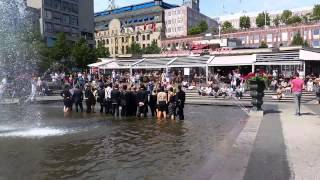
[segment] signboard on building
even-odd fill
[[[184,68],[184,75],[189,76],[190,74],[190,68]]]

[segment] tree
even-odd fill
[[[206,32],[208,29],[208,25],[206,21],[201,21],[198,26],[200,28],[201,32]]]
[[[297,16],[293,16],[288,20],[287,24],[289,25],[293,24],[300,23],[303,21],[301,17]]]
[[[284,10],[281,15],[281,22],[287,25],[288,25],[289,20],[292,16],[292,11],[288,10]]]
[[[206,21],[202,21],[196,26],[194,26],[189,29],[188,34],[189,35],[193,35],[200,34],[207,31],[208,29],[208,25]]]
[[[154,40],[153,40],[150,46],[149,46],[144,49],[144,53],[147,54],[158,54],[162,51],[161,50],[158,46],[157,42]]]
[[[309,42],[305,40],[303,44],[304,47],[310,47],[309,43],[307,43]]]
[[[128,54],[137,55],[141,55],[143,51],[142,50],[140,44],[139,44],[135,42],[134,41],[128,49]]]
[[[232,31],[234,29],[232,24],[230,23],[232,22],[226,21],[222,24],[221,30],[223,33],[227,33]]]
[[[65,59],[66,60],[70,58],[72,46],[71,45],[66,39],[66,35],[64,33],[60,33],[57,35],[57,39],[54,44],[52,48],[51,49],[51,57],[55,60],[59,62],[63,59]]]
[[[96,49],[96,54],[98,58],[106,58],[110,56],[110,54],[109,49],[108,49],[104,46],[102,46],[104,45],[100,42],[99,41]]]
[[[268,48],[268,46],[266,42],[264,41],[262,41],[259,47],[260,48]]]
[[[243,29],[247,29],[251,27],[250,17],[246,16],[241,16],[240,19],[240,28]]]
[[[310,22],[311,18],[311,13],[308,13],[302,16],[302,21],[303,23],[307,23]]]
[[[295,34],[291,43],[291,46],[300,46],[304,45],[304,41],[300,33],[296,33],[298,34]]]
[[[265,25],[270,26],[270,17],[268,13],[262,12],[264,13],[259,13],[256,19],[256,25],[259,27],[264,27]]]
[[[81,38],[80,40],[76,42],[72,50],[72,56],[75,61],[75,64],[77,68],[86,68],[87,64],[89,64],[95,62],[96,62],[97,58],[96,57],[96,53],[94,48],[90,48],[84,38]]]
[[[273,19],[273,23],[275,26],[279,26],[280,24],[281,19],[279,15],[278,15]]]
[[[320,20],[320,5],[318,4],[314,6],[312,13],[312,19],[315,20]]]
[[[188,35],[194,35],[202,33],[201,32],[201,28],[197,26],[193,27],[191,27],[188,32]]]

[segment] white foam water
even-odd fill
[[[3,132],[2,134],[0,130],[0,138],[1,137],[17,137],[34,138],[38,138],[54,136],[60,136],[74,132],[73,130],[63,129],[52,128],[48,127],[43,127],[45,128],[40,128],[22,129],[11,130],[13,129],[7,129],[7,132]]]

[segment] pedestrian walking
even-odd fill
[[[295,110],[296,111],[295,115],[300,116],[301,114],[301,101],[302,93],[304,86],[304,82],[301,76],[300,78],[298,73],[295,74],[295,79],[292,80],[291,85],[291,89],[294,96]]]

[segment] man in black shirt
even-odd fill
[[[130,99],[130,95],[128,91],[127,93],[127,85],[123,85],[120,97],[121,114],[123,116],[128,116],[128,107]]]
[[[148,95],[144,85],[142,84],[140,87],[140,88],[137,94],[137,106],[138,108],[137,113],[137,117],[141,117],[141,114],[143,114],[145,118],[147,115],[147,107]]]
[[[178,91],[176,95],[177,101],[177,114],[179,118],[179,120],[184,120],[184,112],[183,112],[185,101],[185,95],[186,97],[184,90],[183,92],[182,87],[180,84],[178,87]]]
[[[78,112],[78,108],[79,106],[82,113],[83,111],[83,103],[82,105],[83,97],[83,93],[80,89],[80,87],[81,86],[77,85],[74,90],[74,92],[72,97],[74,104],[75,102],[76,112]]]
[[[117,83],[112,90],[111,93],[112,110],[112,114],[115,116],[119,116],[119,112],[120,96],[121,94],[119,90],[119,86]]]

